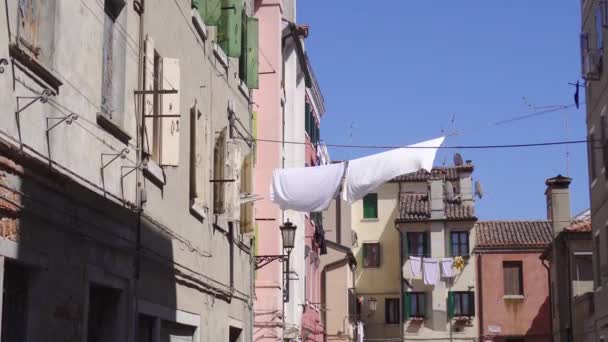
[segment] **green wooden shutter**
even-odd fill
[[[242,20],[243,3],[242,0],[222,0],[221,15],[218,23],[217,38],[217,42],[224,51],[227,56],[237,58],[241,56]]]
[[[403,252],[402,250],[403,256],[403,260],[404,262],[408,260],[407,259],[409,255],[408,246],[408,242],[407,233],[403,232],[402,235],[402,244]]]
[[[246,20],[246,41],[243,43],[246,44],[246,68],[245,83],[249,89],[259,89],[259,75],[258,71],[259,67],[259,22],[257,18],[247,17]]]
[[[448,318],[450,318],[450,319],[454,317],[454,299],[453,292],[449,291],[451,292],[448,292],[447,305],[447,310]]]
[[[377,206],[377,194],[373,193],[375,194],[368,194],[363,198],[364,214],[364,218],[376,218],[378,217]]]
[[[409,320],[411,314],[410,309],[410,304],[411,300],[410,299],[410,295],[408,292],[404,292],[403,295],[403,320],[405,321]]]
[[[310,112],[311,110],[310,105],[307,101],[305,104],[305,130],[309,135],[310,137]]]
[[[470,314],[471,316],[475,316],[475,294],[472,290],[468,295],[469,299],[468,297],[469,302]]]
[[[452,248],[453,240],[452,242],[453,236],[452,232],[449,233],[448,250],[448,256],[452,256]]]
[[[221,0],[194,0],[192,4],[193,8],[197,8],[201,17],[204,21],[206,25],[213,26],[217,25],[221,16],[222,8]]]

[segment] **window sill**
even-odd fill
[[[523,295],[504,295],[503,298],[505,300],[521,300],[525,299],[525,296]]]
[[[216,43],[214,43],[214,46],[213,51],[216,58],[222,66],[226,69],[228,68],[228,58],[227,56],[221,47]]]
[[[115,122],[102,113],[97,113],[97,122],[101,127],[120,141],[126,144],[131,140],[131,136],[127,133]]]
[[[239,87],[240,92],[243,94],[245,98],[249,101],[250,97],[249,96],[250,93],[248,88],[244,81],[242,80],[240,80]]]
[[[361,222],[377,222],[380,220],[377,218],[365,218],[361,219]]]
[[[209,209],[203,204],[202,200],[198,198],[193,198],[191,202],[190,210],[193,216],[194,216],[202,222],[207,218],[208,213]]]
[[[144,175],[148,176],[153,181],[158,184],[164,185],[165,183],[165,177],[163,169],[158,165],[155,161],[148,159],[146,167],[144,170]]]
[[[35,76],[45,85],[40,85],[45,87],[47,86],[51,88],[55,94],[58,94],[59,88],[63,84],[55,74],[44,66],[38,60],[22,49],[16,44],[14,43],[9,46],[9,55],[19,62],[18,67],[24,67],[35,74]]]
[[[196,9],[192,9],[191,11],[192,15],[192,19],[193,25],[194,25],[196,30],[201,37],[203,41],[206,41],[208,37],[208,32],[205,23]]]

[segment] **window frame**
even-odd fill
[[[379,242],[364,242],[362,245],[362,262],[363,268],[380,268],[381,266],[381,247]],[[369,252],[367,251],[366,247],[371,247],[373,246],[377,246],[377,255],[376,262],[373,264],[368,264],[366,261]]]
[[[524,296],[525,292],[524,287],[524,282],[523,275],[524,277],[523,266],[523,261],[519,260],[503,260],[503,296],[507,297],[508,296]],[[517,273],[519,278],[518,285],[519,289],[519,293],[507,293],[508,284],[507,284],[506,269],[510,267],[515,267],[519,269]]]
[[[453,317],[475,317],[475,295],[474,291],[450,291],[453,302]],[[463,298],[467,298],[469,311],[463,314]],[[457,299],[456,301],[457,296],[459,299],[459,304],[461,305],[456,305]]]
[[[400,317],[399,312],[399,298],[385,298],[385,324],[399,324]],[[392,308],[393,320],[389,319],[390,317],[389,313]],[[391,305],[389,307],[389,303],[390,301]]]
[[[378,194],[376,193],[369,193],[364,196],[362,200],[363,212],[363,218],[364,220],[368,219],[371,220],[378,219],[379,214],[378,209]],[[373,211],[374,216],[368,216],[368,208]],[[371,205],[372,207],[370,208],[367,206]],[[369,202],[372,201],[371,203]]]
[[[450,246],[449,244],[450,252],[450,256],[455,257],[455,256],[470,257],[470,236],[469,238],[470,233],[468,231],[460,230],[450,231]],[[466,236],[466,241],[463,243],[461,240],[462,235]],[[463,244],[466,244],[466,253],[462,253],[463,248]],[[457,236],[457,240],[456,245],[454,243],[454,236]],[[456,253],[454,247],[456,246],[459,253]]]
[[[404,292],[407,299],[404,304],[408,306],[405,310],[407,313],[407,317],[403,317],[406,319],[417,318],[423,318],[423,319],[427,317],[427,303],[428,297],[426,292],[418,291],[412,292]],[[416,299],[416,307],[417,309],[415,313],[413,310],[412,303],[413,303],[412,299],[414,296]],[[423,304],[425,305],[420,306],[420,300],[421,296],[423,299]]]
[[[430,257],[431,255],[430,240],[430,236],[429,232],[426,231],[422,232],[406,232],[406,242],[407,250],[406,257],[412,256],[419,257]],[[413,236],[419,236],[421,235],[423,236],[422,247],[423,251],[422,254],[417,253],[413,254],[412,252],[414,249],[411,242],[415,240],[410,237]]]

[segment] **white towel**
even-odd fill
[[[409,259],[410,259],[411,273],[413,278],[419,278],[421,275],[421,264],[422,260],[421,257],[410,256]]]
[[[281,169],[277,169],[273,171],[273,177],[270,192],[270,199],[284,210],[293,210],[303,212],[315,212],[322,211],[328,208],[331,201],[338,192],[344,172],[344,163],[337,163],[335,164],[312,167]]]
[[[445,278],[449,278],[453,277],[452,267],[453,265],[453,258],[441,258],[441,266],[442,276]]]
[[[424,258],[422,262],[423,263],[424,283],[426,285],[434,285],[437,283],[439,276],[439,260],[435,258]]]
[[[351,204],[356,201],[362,198],[367,194],[386,182],[398,176],[424,169],[431,171],[437,150],[442,143],[445,137],[435,139],[408,146],[409,147],[429,147],[427,148],[400,148],[349,161],[345,181],[343,193],[343,199]]]

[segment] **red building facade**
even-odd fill
[[[552,341],[551,310],[548,266],[540,259],[540,255],[552,239],[552,229],[549,221],[488,221],[476,223],[477,243],[475,249],[477,256],[477,282],[479,301],[479,333],[481,341],[500,341],[511,342],[522,341],[531,342]]]

